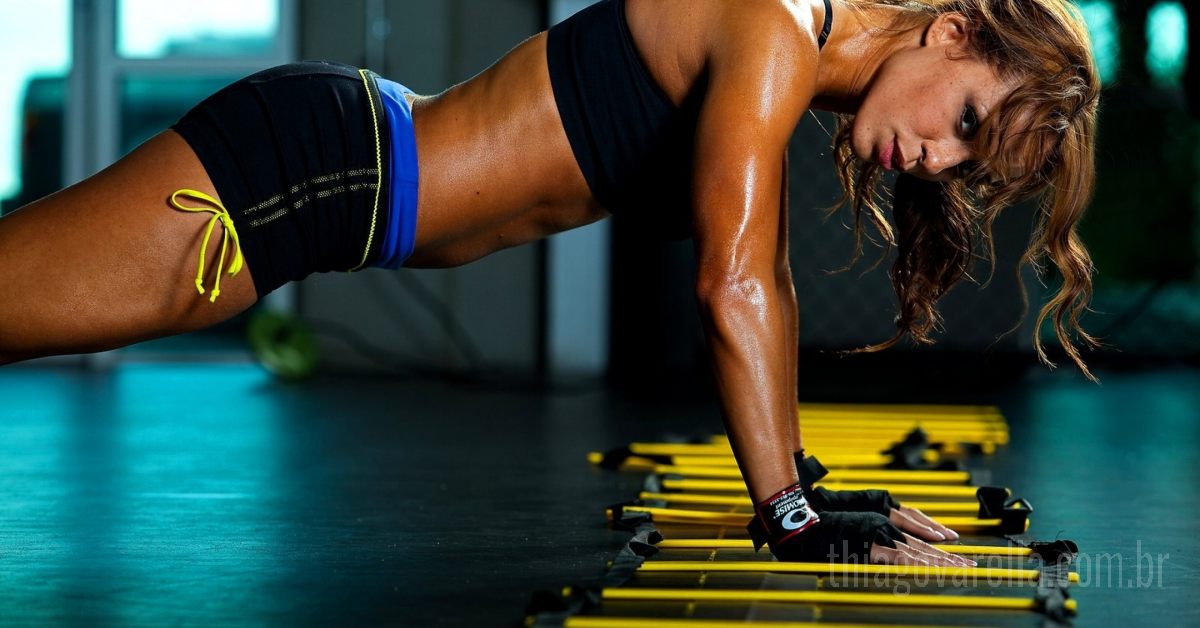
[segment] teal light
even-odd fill
[[[71,51],[70,12],[71,2],[67,0],[49,0],[41,2],[0,1],[0,28],[3,32],[0,42],[0,59],[4,60],[0,67],[0,199],[7,199],[20,192],[22,164],[20,160],[23,126],[26,122],[25,99],[30,80],[35,77],[65,76],[70,68]]]
[[[222,57],[261,54],[269,49],[278,34],[280,0],[206,0],[202,3],[191,0],[119,0],[117,7],[117,51],[121,56],[131,58],[196,57]]]
[[[1159,2],[1152,7],[1149,13],[1146,26],[1148,47],[1146,55],[1147,70],[1154,81],[1162,86],[1179,86],[1186,66],[1187,50],[1187,14],[1181,2]]]
[[[1119,70],[1119,25],[1114,12],[1113,3],[1109,0],[1082,0],[1077,3],[1087,25],[1092,41],[1095,56],[1102,84],[1114,80]]]

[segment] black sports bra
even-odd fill
[[[685,238],[691,234],[691,210],[693,146],[703,90],[698,90],[677,108],[651,76],[637,52],[628,27],[624,0],[603,0],[584,9],[549,30],[547,42],[547,59],[552,87],[564,129],[578,163],[595,199],[619,220],[635,219],[646,228],[668,238]],[[832,16],[831,0],[826,0],[825,22],[817,43],[823,47],[831,29]]]

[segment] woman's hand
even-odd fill
[[[874,512],[887,516],[890,522],[902,531],[928,542],[956,541],[960,538],[957,533],[935,521],[919,510],[904,506],[891,497],[887,491],[879,489],[847,491],[831,490],[821,487],[815,487],[808,492],[809,499],[817,511],[848,512]]]
[[[891,548],[877,544],[872,544],[870,552],[871,564],[908,565],[944,566],[955,567],[973,567],[978,566],[976,562],[959,555],[951,554],[928,544],[921,540],[909,534],[904,534],[904,542],[896,543],[896,548]]]
[[[932,542],[955,541],[959,539],[959,534],[937,522],[919,510],[898,504],[889,512],[889,520],[899,529],[922,540]]]
[[[879,564],[943,566],[952,567],[973,567],[977,564],[967,558],[948,553],[900,530],[884,516],[875,512],[832,512],[812,513],[797,486],[786,489],[756,508],[757,513],[748,530],[757,547],[764,542],[769,544],[774,555],[780,561]],[[793,515],[804,512],[803,526],[797,531]]]
[[[928,542],[956,541],[960,538],[957,533],[935,521],[919,510],[901,505],[885,490],[876,489],[860,490],[832,490],[812,485],[824,478],[828,472],[815,457],[804,456],[802,451],[795,454],[795,463],[807,498],[818,512],[873,512],[884,516],[901,531]]]

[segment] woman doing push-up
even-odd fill
[[[798,316],[787,251],[786,148],[797,123],[810,108],[841,113],[835,144],[835,163],[858,226],[865,215],[899,251],[891,275],[899,300],[896,337],[866,350],[886,348],[905,336],[927,343],[937,322],[936,301],[968,271],[977,236],[990,239],[990,225],[1004,206],[1037,197],[1040,219],[1023,262],[1050,261],[1062,277],[1061,288],[1043,308],[1069,357],[1087,373],[1073,341],[1091,344],[1077,323],[1091,292],[1091,262],[1075,231],[1094,185],[1093,145],[1099,83],[1083,21],[1066,0],[605,0],[521,44],[481,74],[436,96],[420,96],[369,71],[332,63],[301,63],[270,69],[232,84],[201,103],[174,125],[98,174],[0,219],[0,364],[52,354],[97,351],[206,327],[236,315],[279,286],[314,273],[382,267],[450,267],[616,214],[654,231],[691,235],[698,264],[695,292],[705,327],[727,431],[757,512],[750,528],[780,559],[969,564],[928,544],[958,535],[882,493],[814,490],[795,418]],[[890,208],[876,191],[886,170],[899,172]]]

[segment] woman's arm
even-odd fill
[[[705,327],[727,433],[750,494],[760,511],[756,521],[772,516],[768,531],[775,555],[788,560],[849,553],[874,561],[917,564],[959,564],[955,558],[927,546],[891,527],[886,517],[876,513],[830,513],[817,518],[799,492],[793,449],[797,438],[796,403],[797,306],[787,258],[785,150],[796,123],[807,107],[814,77],[815,49],[804,51],[804,37],[776,22],[737,24],[746,14],[730,9],[708,56],[707,90],[697,126],[693,227],[698,265],[696,293]]]
[[[799,440],[796,412],[797,301],[786,258],[786,213],[783,209],[784,160],[780,158],[792,129],[756,113],[746,96],[754,91],[723,81],[713,80],[698,131],[695,233],[698,272],[696,292],[708,338],[727,433],[751,497],[756,504],[785,502],[792,513],[805,513],[810,507],[784,492],[799,482],[793,452]],[[812,560],[814,556],[839,556],[847,560],[847,551],[863,560],[899,564],[971,565],[970,561],[949,555],[889,526],[887,517],[878,513],[821,513],[819,522],[790,546],[778,545],[770,530],[772,549],[781,560]],[[928,529],[898,509],[890,517],[897,523]],[[816,518],[791,518],[791,513],[784,519],[805,531]],[[786,96],[782,111],[789,112]]]
[[[778,236],[776,252],[776,285],[780,304],[783,309],[785,332],[785,360],[786,376],[790,386],[789,396],[794,405],[798,400],[798,351],[799,317],[797,298],[790,266],[789,249],[789,199],[788,195],[789,173],[789,161],[785,150],[783,165],[783,179],[780,192],[781,197]],[[792,433],[791,443],[794,452],[803,451],[802,433],[798,421],[794,420],[789,423]]]
[[[707,91],[697,130],[694,234],[698,267],[696,293],[705,325],[727,431],[736,457],[754,501],[759,502],[798,481],[792,455],[795,400],[789,328],[794,328],[779,272],[782,190],[784,182],[783,155],[798,118],[806,109],[811,92],[814,60],[804,63],[797,36],[785,26],[766,27],[760,22],[742,27],[736,23],[725,23],[710,55]],[[729,18],[737,22],[738,11],[729,11]],[[754,37],[745,37],[746,28],[755,30]]]

